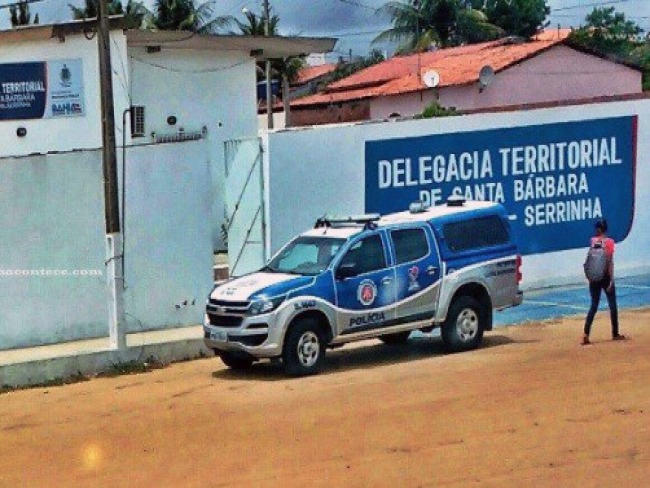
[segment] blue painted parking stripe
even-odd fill
[[[587,311],[589,307],[581,307],[562,303],[545,301],[534,300],[526,299],[525,303],[537,305],[549,306],[566,308],[583,311]]]
[[[650,290],[650,286],[637,285],[617,284],[617,288],[626,288],[644,290]]]

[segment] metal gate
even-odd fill
[[[250,138],[225,142],[226,205],[226,219],[222,227],[223,236],[227,244],[230,276],[239,276],[259,268],[267,261],[265,240],[266,228],[264,198],[264,184],[261,142],[259,138]]]

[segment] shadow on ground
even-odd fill
[[[337,374],[359,369],[364,369],[414,361],[448,355],[440,338],[417,337],[409,339],[406,344],[398,345],[387,345],[376,341],[366,346],[328,350],[320,375]],[[267,381],[286,380],[280,361],[261,361],[253,365],[250,369],[242,370],[223,369],[212,373],[213,378],[229,380],[240,380],[245,379]],[[479,351],[521,342],[506,336],[489,334],[484,337],[483,344]]]

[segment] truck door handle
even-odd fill
[[[430,266],[426,269],[426,273],[429,275],[432,275],[436,273],[438,269],[436,266]]]
[[[392,282],[392,278],[387,276],[381,280],[381,281],[383,285],[388,285]]]

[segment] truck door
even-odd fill
[[[395,287],[395,268],[389,267],[388,250],[380,232],[363,238],[352,244],[335,268],[335,284],[337,300],[337,322],[339,334],[352,334],[383,327],[394,318],[394,305],[396,296]]]
[[[398,322],[409,322],[432,319],[437,307],[440,288],[441,266],[437,246],[431,230],[427,225],[419,225],[390,230],[389,232],[396,275],[396,318]]]

